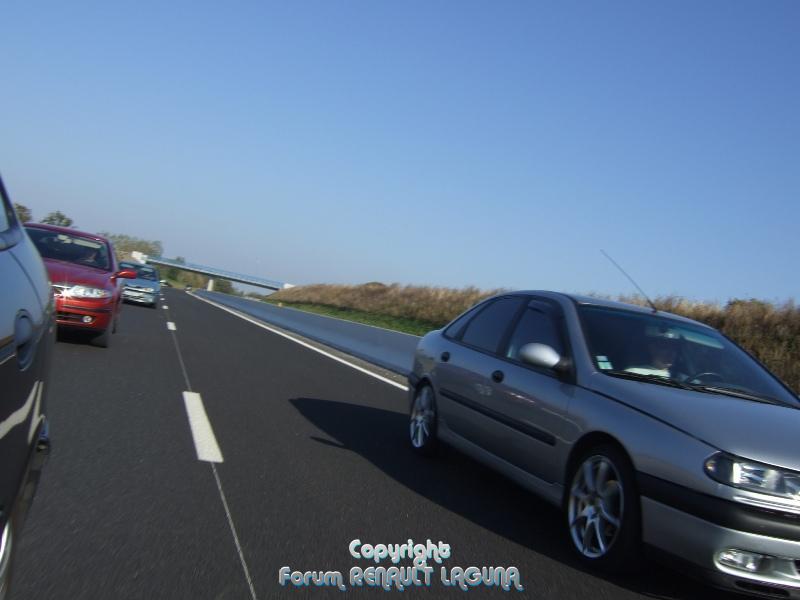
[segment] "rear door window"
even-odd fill
[[[459,338],[460,334],[463,330],[466,324],[476,313],[480,311],[483,305],[479,304],[463,314],[454,321],[445,329],[444,333],[446,337],[455,338]]]

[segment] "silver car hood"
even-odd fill
[[[738,456],[794,470],[800,470],[800,453],[797,448],[800,437],[800,409],[763,403],[727,396],[668,387],[657,384],[627,380],[596,373],[591,378],[588,387],[667,423],[717,448]]]

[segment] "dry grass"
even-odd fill
[[[653,299],[658,308],[708,324],[720,330],[759,359],[796,391],[800,389],[800,310],[793,301],[777,304],[756,300],[732,300],[725,304],[694,302],[675,296],[667,296]],[[473,287],[460,289],[392,284],[369,283],[362,285],[329,285],[321,284],[298,287],[285,290],[271,296],[269,300],[290,303],[304,303],[363,311],[369,313],[410,319],[428,324],[433,328],[440,327],[477,302],[502,290],[483,291]],[[618,296],[617,300],[637,304],[646,304],[642,298],[634,296]]]
[[[439,287],[388,285],[374,282],[361,285],[334,285],[318,284],[292,288],[273,294],[270,299],[275,301],[316,304],[341,308],[354,309],[370,313],[406,318],[427,323],[436,328],[441,326],[482,299],[498,291],[485,292],[473,287],[453,289]]]

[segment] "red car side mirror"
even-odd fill
[[[133,279],[137,278],[137,272],[134,270],[128,269],[124,269],[115,273],[114,277],[118,278]]]

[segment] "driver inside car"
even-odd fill
[[[649,358],[647,364],[629,366],[625,371],[644,375],[650,375],[679,380],[685,379],[685,375],[678,372],[675,367],[679,351],[679,339],[673,332],[665,332],[658,335],[648,335],[646,347]]]
[[[80,254],[78,260],[82,263],[91,266],[100,268],[100,263],[98,249],[87,246],[81,247]]]

